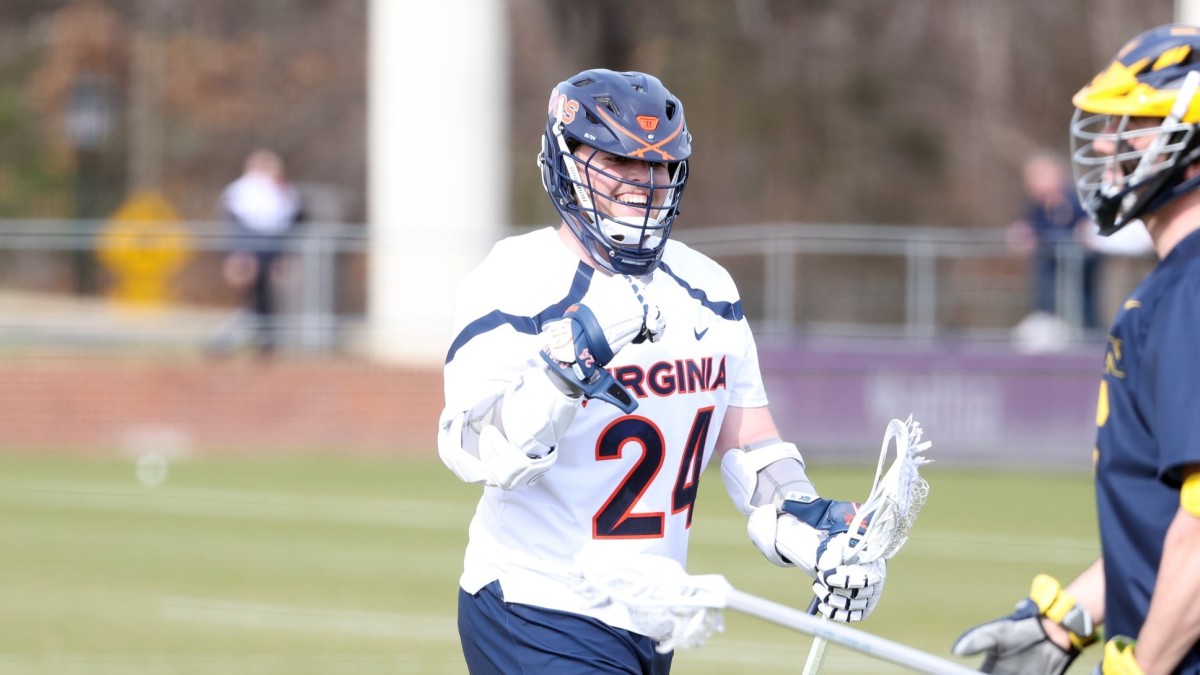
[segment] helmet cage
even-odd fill
[[[1161,26],[1139,35],[1122,47],[1112,62],[1073,97],[1076,109],[1071,125],[1072,160],[1080,201],[1105,236],[1200,186],[1200,176],[1186,179],[1186,169],[1200,158],[1197,148],[1200,143],[1196,128],[1200,121],[1200,27],[1177,24]]]
[[[1196,125],[1166,119],[1156,126],[1130,128],[1130,116],[1092,115],[1077,109],[1071,124],[1073,169],[1080,200],[1100,228],[1101,234],[1108,235],[1181,193],[1176,189],[1168,189],[1186,166],[1195,160]],[[1098,143],[1108,151],[1096,150]],[[1148,143],[1140,140],[1150,138]]]
[[[674,220],[679,211],[680,200],[687,177],[687,162],[649,163],[649,181],[643,182],[621,178],[592,162],[599,149],[584,145],[592,151],[581,156],[573,153],[559,123],[548,125],[547,137],[553,139],[553,146],[543,138],[544,150],[538,161],[543,164],[543,180],[557,210],[596,262],[610,272],[639,275],[650,272],[661,257]],[[599,175],[619,185],[629,186],[647,196],[641,215],[612,216],[601,207],[605,204],[620,204],[624,209],[632,206],[596,188],[594,181]]]

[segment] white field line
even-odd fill
[[[161,602],[161,613],[164,618],[170,620],[252,628],[332,633],[400,638],[410,641],[433,641],[458,643],[456,621],[452,617],[392,612],[352,610],[182,597],[168,597]]]
[[[324,522],[426,530],[465,529],[471,517],[473,500],[427,500],[320,496],[314,497],[278,492],[161,486],[152,488],[129,484],[82,481],[37,481],[0,479],[0,503],[95,511],[157,514],[242,520],[272,520]],[[934,529],[924,528],[918,523],[905,547],[905,557],[1013,562],[1087,563],[1099,555],[1099,546],[1096,538]],[[746,547],[745,519],[723,515],[699,520],[693,531],[693,543],[721,547]]]
[[[288,630],[399,638],[411,641],[433,641],[457,643],[458,637],[454,619],[449,617],[390,612],[349,610],[182,597],[172,597],[162,600],[162,617],[169,620],[272,630]],[[726,639],[718,636],[710,639],[698,656],[708,663],[727,663],[733,666],[787,666],[793,664],[807,643],[807,638],[799,637],[793,647],[778,643]],[[829,653],[825,667],[832,672],[874,673],[898,673],[906,670],[849,650],[837,649]]]
[[[164,673],[285,673],[293,672],[319,673],[407,673],[418,672],[424,675],[461,675],[464,667],[461,653],[449,646],[439,655],[407,655],[403,653],[358,651],[343,653],[299,654],[291,652],[269,653],[226,652],[204,651],[188,653],[156,653],[152,652],[120,653],[59,652],[35,655],[0,653],[0,675],[154,675]]]
[[[1020,563],[1028,564],[1032,559],[1042,563],[1087,564],[1100,556],[1100,545],[1098,537],[1086,538],[1000,533],[986,533],[942,530],[920,531],[915,527],[910,539],[905,545],[905,554],[915,557]]]
[[[774,640],[752,641],[727,639],[722,636],[714,636],[705,643],[699,652],[676,651],[675,665],[684,666],[692,659],[708,664],[715,663],[729,663],[728,672],[742,672],[746,666],[784,668],[784,672],[793,672],[798,661],[803,659],[807,653],[810,640],[807,636],[800,637],[791,645]],[[873,658],[840,646],[836,646],[827,652],[822,668],[829,673],[853,673],[860,674],[911,673],[911,670]]]
[[[187,488],[163,486],[149,488],[138,485],[77,481],[37,481],[0,479],[0,503],[127,513],[149,513],[201,517],[220,517],[243,520],[300,520],[424,529],[466,528],[472,512],[472,504],[462,501],[445,501],[321,496],[317,497],[275,492],[222,489]]]
[[[985,532],[977,530],[965,531],[922,527],[919,522],[913,529],[902,555],[906,558],[918,557],[944,559],[979,560],[1020,563],[1035,560],[1051,563],[1087,563],[1099,557],[1099,541],[1097,537],[1022,534],[1015,532]],[[730,545],[742,546],[745,542],[745,522],[703,520],[694,525],[692,544],[724,547]]]

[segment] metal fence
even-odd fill
[[[220,224],[207,222],[97,221],[0,220],[0,344],[8,347],[33,345],[142,346],[190,349],[216,346],[223,333],[243,329],[252,318],[244,310],[241,292],[223,282],[222,262],[237,243]],[[280,333],[287,348],[318,352],[339,349],[360,332],[364,317],[365,272],[368,244],[365,227],[352,224],[306,223],[294,233],[278,239],[285,263],[276,281],[281,309],[271,328]]]
[[[676,231],[675,237],[722,263],[738,282],[747,316],[763,334],[824,334],[926,338],[951,336],[972,339],[1003,339],[1030,310],[1032,289],[1028,263],[1012,255],[1000,230],[895,226],[777,224]],[[212,346],[215,337],[245,319],[238,293],[222,282],[221,264],[232,243],[220,224],[205,222],[162,223],[147,221],[120,224],[92,221],[0,220],[0,347],[61,344],[154,346],[187,350]],[[277,280],[283,303],[277,326],[289,349],[313,352],[352,350],[365,326],[369,241],[365,225],[308,223],[282,242],[288,258],[287,273]],[[1080,327],[1082,251],[1069,245],[1060,258],[1057,304],[1067,325]],[[1108,315],[1152,262],[1146,258],[1106,259],[1102,279],[1102,315]]]
[[[748,314],[765,333],[820,333],[917,338],[956,336],[971,339],[1002,339],[1034,309],[1031,261],[1013,255],[1003,230],[873,225],[772,224],[682,232],[679,238],[727,266],[738,282]],[[1083,282],[1085,249],[1072,240],[1058,245],[1054,295],[1058,317],[1077,334],[1083,333]],[[1142,256],[1105,256],[1100,264],[1095,292],[1101,326],[1153,261]]]

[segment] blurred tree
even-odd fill
[[[50,15],[43,61],[30,78],[29,87],[31,104],[42,113],[53,162],[67,164],[73,168],[73,216],[83,222],[101,219],[117,202],[113,178],[107,157],[118,121],[118,95],[128,62],[124,39],[125,30],[117,13],[102,0],[80,0],[56,10]],[[89,295],[96,290],[96,266],[90,250],[72,250],[76,292]]]
[[[76,157],[77,146],[73,141],[69,119],[73,100],[78,101],[82,89],[104,87],[117,91],[122,86],[128,65],[127,30],[117,13],[102,0],[79,0],[65,5],[49,15],[44,47],[44,55],[39,66],[30,76],[28,87],[30,102],[44,116],[46,137],[50,139],[56,156],[72,162]],[[84,143],[90,146],[101,147],[110,141],[100,131],[85,133]]]
[[[1070,0],[1052,3],[933,0],[838,2],[830,0],[666,0],[654,3],[613,0],[597,3],[559,3],[548,0],[512,0],[516,83],[513,175],[517,183],[516,222],[549,222],[553,212],[539,204],[540,183],[520,151],[519,139],[530,138],[529,155],[535,151],[546,96],[555,81],[593,65],[653,71],[684,101],[695,142],[693,181],[685,204],[683,226],[707,226],[743,222],[869,222],[993,226],[1006,221],[1019,197],[1019,162],[1032,148],[1048,146],[1065,150],[1072,95],[1133,31],[1172,20],[1173,2],[1122,3],[1116,0]]]
[[[852,3],[821,0],[600,0],[584,3],[549,0],[506,0],[510,16],[513,221],[543,224],[554,220],[532,163],[543,130],[546,95],[561,78],[592,66],[653,71],[684,100],[695,141],[694,173],[681,226],[701,227],[743,222],[866,222],[994,226],[1008,221],[1019,196],[1019,162],[1032,147],[1065,149],[1070,96],[1133,31],[1171,20],[1174,1],[1064,0],[1058,2],[966,0],[864,0]],[[300,182],[327,185],[349,196],[345,219],[365,218],[365,0],[7,0],[0,4],[0,68],[23,86],[29,102],[0,100],[0,111],[34,110],[46,119],[41,141],[54,155],[16,163],[55,168],[67,158],[60,117],[80,63],[111,73],[120,102],[129,99],[133,37],[154,20],[162,65],[162,173],[166,193],[187,218],[210,218],[215,194],[237,168],[247,148],[265,144],[281,149]],[[436,67],[436,53],[413,67]],[[60,16],[74,16],[72,28],[62,28]],[[464,130],[438,130],[461,140]]]

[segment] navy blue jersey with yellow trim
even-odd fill
[[[1180,506],[1181,467],[1200,462],[1200,233],[1193,233],[1179,243],[1137,288],[1114,318],[1108,342],[1097,413],[1096,494],[1106,578],[1106,633],[1136,636],[1146,617],[1167,530]],[[1200,673],[1200,647],[1193,647],[1177,672]]]

